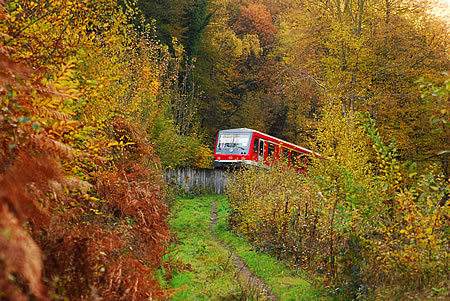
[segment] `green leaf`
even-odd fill
[[[40,127],[40,126],[37,122],[33,122],[33,125],[32,126],[35,131],[39,131]]]
[[[440,121],[440,119],[438,118],[433,119],[431,120],[431,124],[434,124]]]
[[[19,123],[26,123],[30,122],[30,119],[27,117],[19,117],[18,120]]]
[[[11,240],[12,236],[11,238],[11,233],[9,232],[11,232],[9,228],[4,228],[1,233],[4,236],[9,240]]]

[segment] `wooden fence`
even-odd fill
[[[187,192],[194,192],[195,190],[199,191],[203,191],[211,193],[221,194],[224,193],[225,185],[227,181],[227,173],[225,170],[211,169],[204,169],[182,168],[184,169],[169,170],[165,170],[164,177],[166,182],[174,184],[180,189],[183,189]]]

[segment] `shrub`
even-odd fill
[[[324,114],[315,141],[315,150],[321,154],[322,159],[315,158],[307,172],[300,174],[283,162],[277,162],[266,168],[248,168],[237,171],[230,179],[227,190],[233,212],[229,222],[234,228],[247,236],[258,248],[275,253],[280,257],[290,259],[294,266],[312,269],[323,275],[328,284],[348,297],[365,298],[371,293],[383,298],[390,296],[412,294],[418,296],[423,289],[427,294],[444,297],[448,293],[442,281],[448,269],[448,255],[447,242],[449,209],[448,205],[449,181],[435,172],[427,172],[416,181],[406,180],[407,167],[399,162],[394,143],[387,145],[383,143],[370,117],[346,117],[330,107]],[[396,287],[393,283],[403,284]]]
[[[166,222],[167,208],[163,203],[162,181],[158,169],[160,163],[145,132],[141,130],[137,114],[141,105],[155,95],[157,71],[138,68],[149,62],[148,48],[140,47],[141,52],[126,51],[129,46],[140,41],[126,23],[128,16],[111,1],[70,2],[52,1],[20,1],[0,2],[0,100],[0,249],[0,297],[13,300],[82,299],[95,298],[134,300],[164,298],[168,295],[153,276],[156,269],[166,264],[163,259],[169,234]],[[144,71],[136,89],[127,87],[136,70]],[[112,68],[96,65],[109,60],[117,62]],[[146,68],[157,67],[155,60]],[[128,66],[129,62],[136,63],[135,69]]]

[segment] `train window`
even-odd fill
[[[294,151],[292,151],[291,154],[291,164],[295,166],[297,163],[298,152]]]
[[[283,148],[283,159],[285,160],[289,160],[289,154],[290,150],[286,148]]]
[[[270,156],[274,153],[275,147],[273,143],[269,143],[268,146],[268,156]]]
[[[235,148],[239,148],[243,150],[247,150],[248,147],[250,142],[250,137],[251,139],[250,133],[224,133],[219,135],[218,148],[219,150],[224,148],[226,149]]]
[[[264,150],[264,141],[260,141],[259,148],[259,156],[263,156]]]
[[[258,153],[258,150],[259,140],[260,139],[256,138],[254,139],[253,152],[254,153]]]

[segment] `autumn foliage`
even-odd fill
[[[331,293],[358,299],[373,296],[380,299],[432,296],[437,298],[447,296],[446,280],[449,258],[448,248],[449,182],[438,168],[433,167],[417,176],[411,163],[399,162],[394,143],[384,144],[373,120],[368,114],[344,118],[339,108],[329,107],[324,114],[314,145],[323,158],[314,159],[307,173],[299,173],[284,162],[277,162],[268,169],[244,169],[234,174],[228,186],[228,193],[233,210],[230,222],[235,229],[244,234],[260,249],[289,260],[294,267],[313,270],[320,276]]]
[[[16,300],[79,299],[163,299],[170,295],[154,276],[161,266],[173,268],[163,260],[168,239],[166,193],[160,174],[161,168],[210,167],[212,153],[203,138],[213,143],[219,129],[249,127],[312,148],[323,156],[301,176],[280,162],[267,170],[243,170],[230,182],[229,195],[234,211],[232,224],[262,249],[293,260],[295,265],[317,270],[330,289],[358,299],[372,295],[386,299],[394,297],[448,297],[448,193],[449,89],[448,24],[434,15],[429,5],[436,1],[358,0],[311,1],[283,0],[115,1],[107,0],[0,0],[0,298]]]
[[[121,8],[112,1],[55,1],[0,1],[0,280],[0,295],[2,299],[13,300],[83,299],[126,300],[163,299],[170,295],[154,276],[157,270],[168,263],[163,260],[169,233],[166,221],[168,209],[164,203],[165,192],[160,173],[161,163],[150,138],[156,117],[169,119],[170,102],[160,96],[171,87],[163,85],[169,59],[163,47],[149,35],[150,29],[139,32],[128,22],[134,17],[132,2]]]

